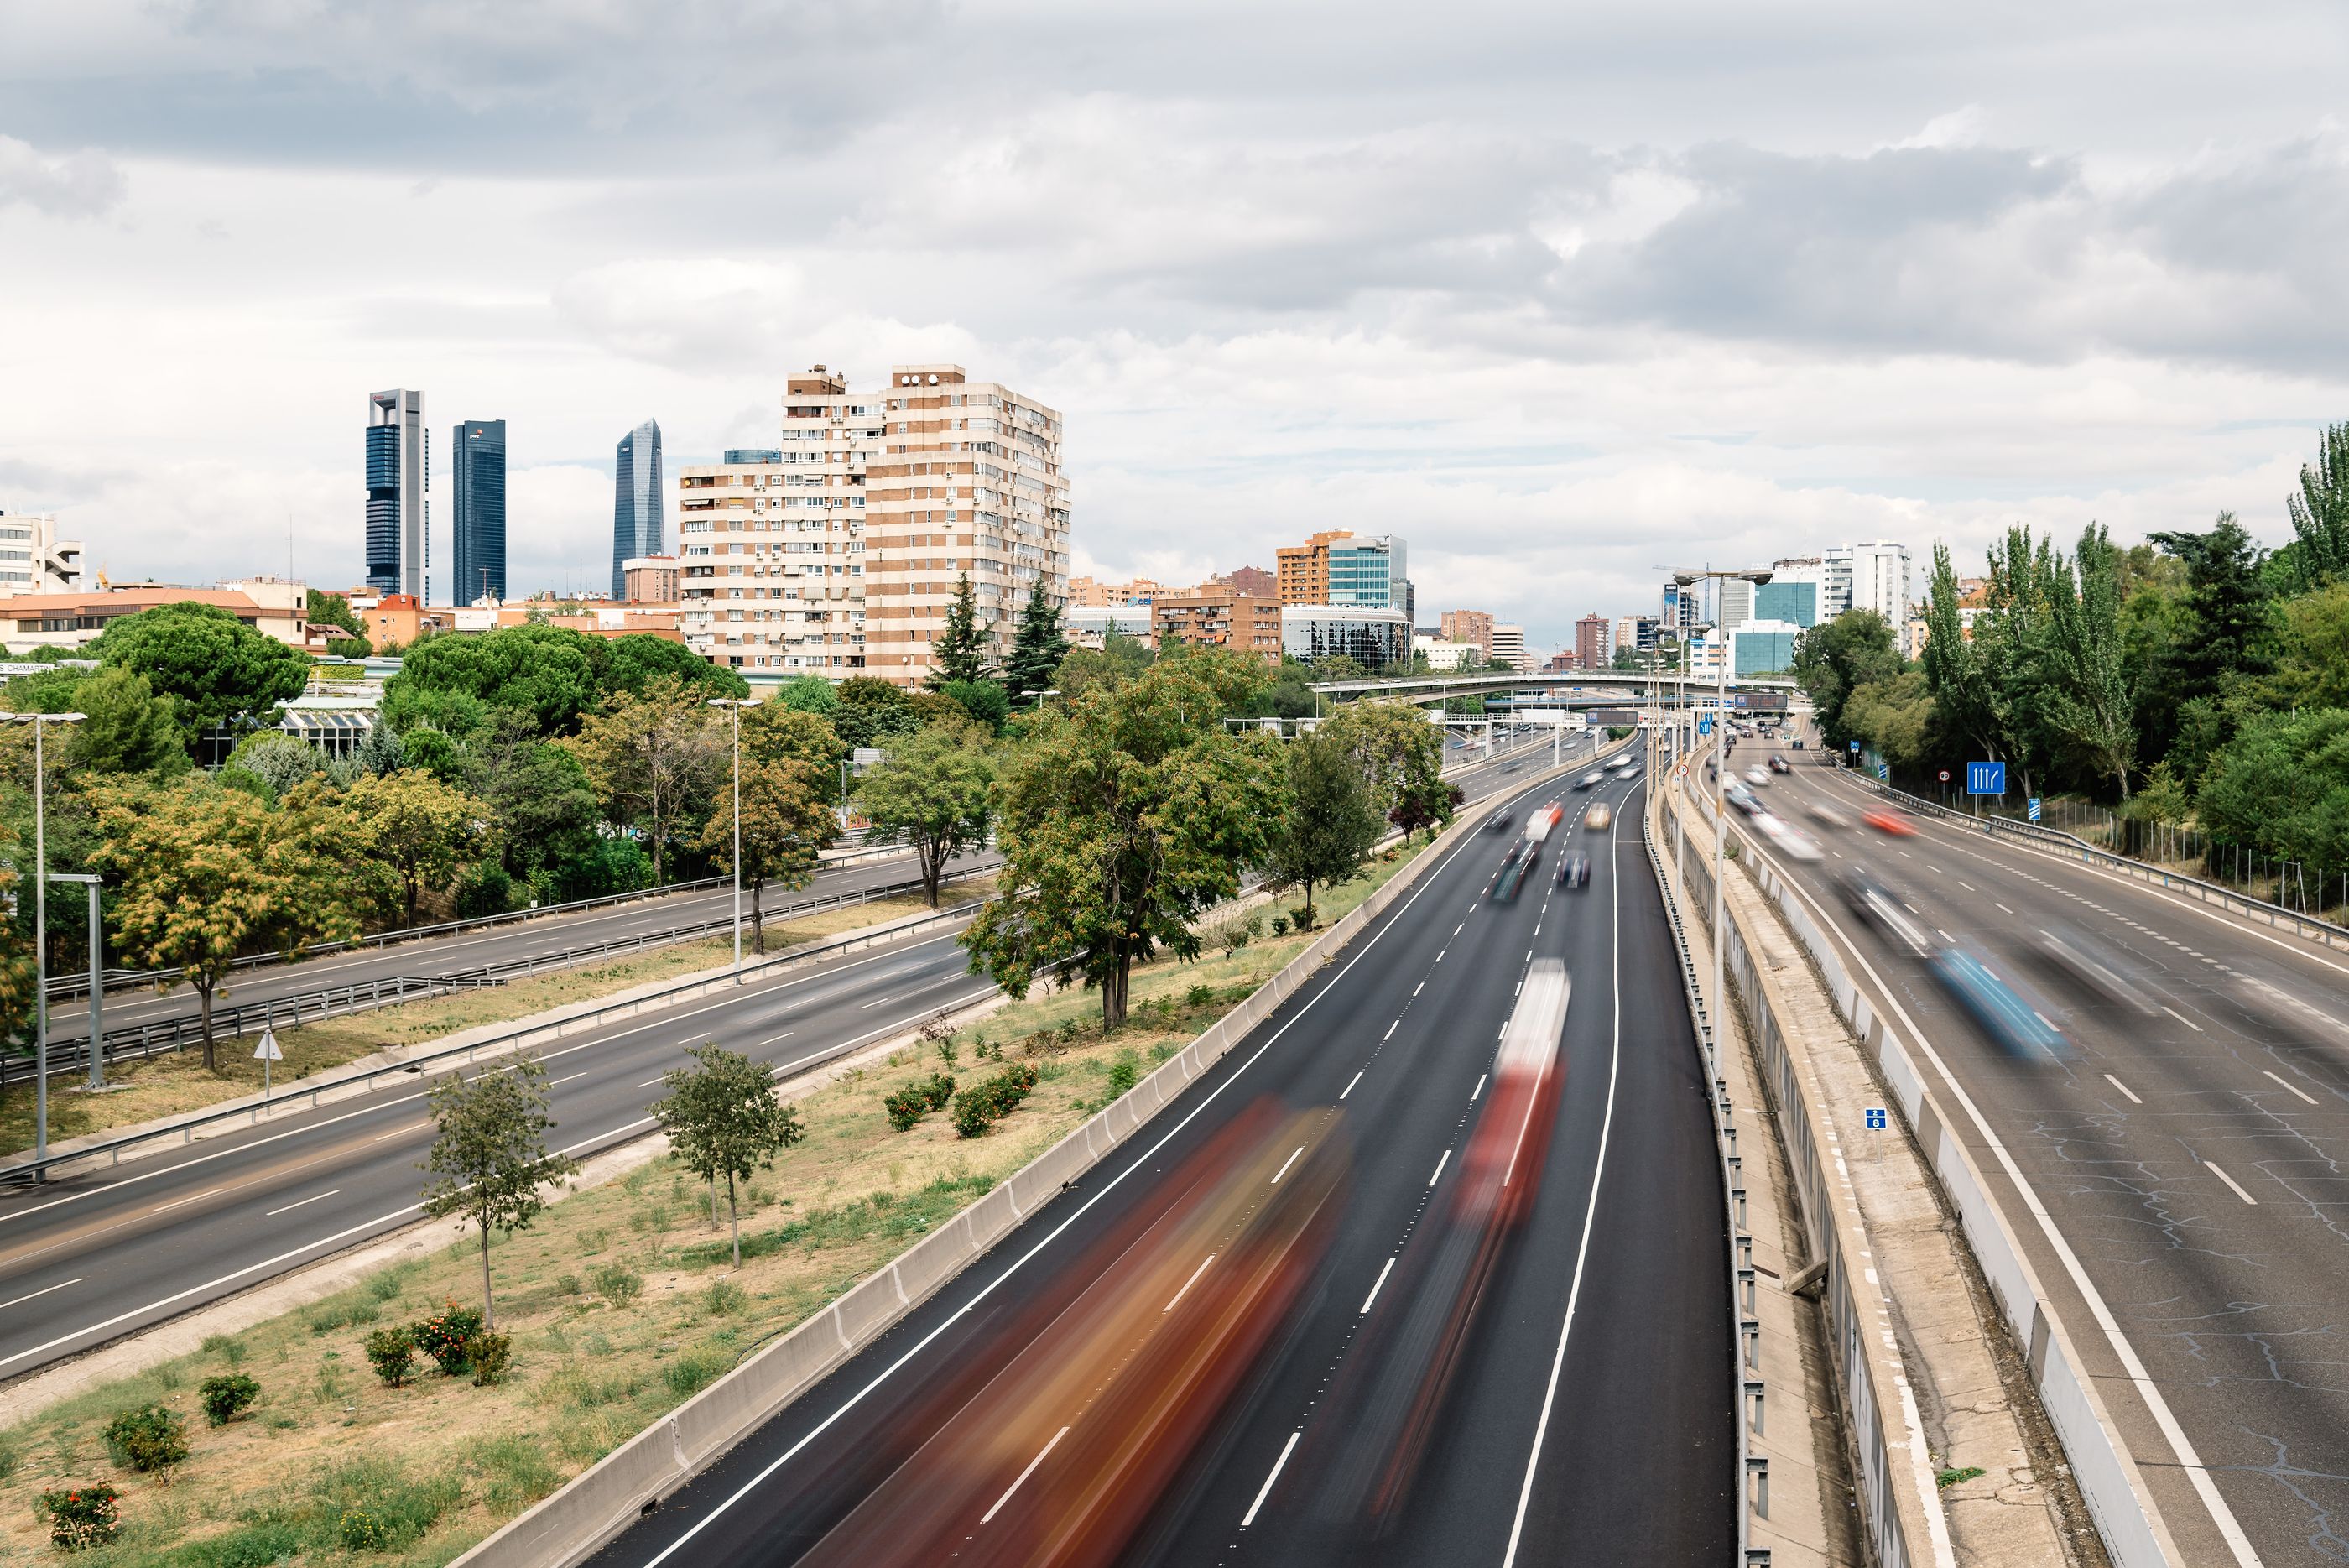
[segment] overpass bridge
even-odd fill
[[[1335,701],[1371,696],[1401,697],[1417,703],[1441,702],[1454,698],[1492,695],[1518,696],[1547,707],[1581,702],[1599,704],[1647,701],[1671,706],[1697,706],[1721,690],[1713,680],[1671,672],[1656,673],[1607,670],[1529,674],[1497,672],[1455,675],[1372,677],[1310,684],[1311,690]],[[1727,681],[1727,691],[1736,693],[1772,692],[1797,696],[1800,689],[1794,680],[1775,677],[1749,677]]]

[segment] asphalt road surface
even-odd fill
[[[0,1190],[0,1379],[14,1377],[219,1299],[415,1220],[419,1160],[430,1143],[419,1080],[272,1121],[267,1127],[33,1188]],[[988,982],[969,973],[956,926],[940,926],[936,934],[829,961],[721,995],[575,1033],[538,1052],[549,1073],[559,1138],[575,1152],[650,1127],[645,1108],[661,1094],[658,1075],[682,1064],[684,1049],[710,1040],[778,1066],[802,1070],[988,993]],[[1475,801],[1515,780],[1507,761],[1455,776]]]
[[[1581,794],[1547,785],[1519,803],[1511,830],[1472,835],[1309,984],[1121,1150],[595,1559],[605,1565],[1021,1561],[1053,1530],[1076,1531],[1056,1561],[1135,1563],[1722,1563],[1733,1551],[1736,1489],[1721,1193],[1686,1008],[1628,784]],[[1481,1232],[1463,1219],[1502,1100],[1495,1051],[1527,976],[1549,959],[1571,976],[1555,1115],[1515,1158],[1538,1176],[1512,1222]],[[1291,1225],[1251,1313],[1217,1319],[1201,1302],[1240,1260],[1245,1227],[1221,1243],[1191,1206],[1279,1212],[1284,1180],[1330,1194],[1316,1223]],[[1514,903],[1487,894],[1526,805],[1556,797],[1568,818]],[[1094,1495],[1081,1487],[1131,1436],[1137,1407],[1180,1441],[1133,1452],[1142,1485]],[[1588,887],[1557,888],[1552,868],[1576,851],[1592,859]],[[1617,805],[1614,828],[1594,833],[1578,824],[1594,798]],[[1157,1383],[1188,1355],[1194,1382]],[[1350,1465],[1381,1483],[1349,1486]]]
[[[2138,1461],[2186,1563],[2296,1565],[2349,1562],[2349,964],[2301,941],[2113,874],[1920,815],[1914,837],[1886,836],[1856,823],[1883,798],[1836,770],[1805,763],[1758,793],[1781,817],[1811,826],[1811,806],[1825,804],[1852,825],[1817,831],[1823,858],[1806,864],[1757,844],[1801,888],[1844,948],[1856,979],[1925,1054],[1920,1064],[1988,1179]],[[1863,865],[1890,888],[1927,950],[1953,946],[1974,954],[2062,1032],[2069,1052],[2002,1050],[1957,1007],[1909,939],[1855,914],[1836,896],[1836,877]],[[2049,932],[2112,977],[2098,984],[2039,956]],[[1741,767],[1768,751],[1750,740],[1736,748]]]

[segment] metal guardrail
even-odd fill
[[[2093,845],[2062,830],[1999,816],[1976,816],[1954,811],[1909,794],[1852,769],[1838,769],[1847,776],[1916,812],[1971,828],[1987,836],[2007,836],[2058,850],[2086,864],[2102,866],[2168,890],[2192,895],[2199,903],[2213,904],[2275,927],[2290,927],[2300,936],[2332,948],[2349,948],[2349,929],[2198,878],[2168,872]]]
[[[290,996],[268,998],[212,1012],[212,1037],[236,1039],[264,1028],[285,1027],[460,991],[495,986],[616,954],[669,945],[732,929],[731,913],[692,924],[595,942],[434,976],[398,976],[319,988]],[[106,1031],[103,1038],[108,1061],[141,1060],[203,1043],[202,1014],[184,1014]],[[845,891],[761,912],[761,924],[832,908],[864,903],[923,889],[918,879]],[[52,1075],[74,1071],[87,1063],[87,1035],[51,1040],[47,1062]],[[19,1056],[0,1064],[0,1086],[32,1079],[34,1064]],[[1000,863],[968,867],[941,877],[941,888],[993,872]]]
[[[422,1076],[433,1066],[463,1066],[491,1050],[518,1050],[537,1040],[560,1040],[571,1032],[751,983],[823,958],[887,943],[926,928],[957,921],[985,907],[980,898],[762,961],[556,1020],[342,1076],[290,1085],[265,1104],[257,1101],[194,1115],[139,1133],[0,1168],[0,1181],[38,1180],[57,1168],[102,1159],[117,1165],[125,1150],[171,1137],[191,1143],[195,1129],[242,1119],[256,1126],[264,1111],[307,1101],[314,1109],[326,1095],[346,1089],[369,1090],[383,1077]]]

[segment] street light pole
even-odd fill
[[[708,705],[724,708],[730,712],[732,755],[732,896],[733,967],[739,971],[742,963],[741,788],[741,759],[740,737],[740,712],[745,707],[757,705],[757,699],[712,699]]]
[[[46,896],[47,881],[45,828],[45,725],[48,722],[77,722],[86,718],[79,711],[54,714],[0,713],[0,722],[32,723],[35,736],[36,870],[36,912],[34,936],[36,961],[36,1163],[45,1162],[47,1156],[47,1024],[46,942]],[[46,1172],[36,1171],[35,1179],[43,1179]],[[92,1040],[92,1051],[98,1049],[98,1042]]]
[[[104,1064],[102,1022],[102,938],[99,898],[100,877],[90,873],[55,873],[48,876],[48,881],[82,884],[87,888],[88,965],[88,1067],[86,1088],[93,1092],[104,1089]]]

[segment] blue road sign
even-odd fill
[[[1866,1126],[1868,1130],[1886,1130],[1889,1127],[1889,1116],[1885,1107],[1870,1106],[1864,1110]]]
[[[1853,753],[1858,753],[1861,749],[1861,742],[1856,739],[1848,742],[1848,750]]]
[[[1697,732],[1700,736],[1708,735],[1712,732],[1713,723],[1712,717],[1708,714],[1702,714],[1698,717],[1697,727]]]
[[[1889,765],[1880,762],[1877,765],[1876,770],[1880,782],[1889,782]]]
[[[2042,798],[2033,796],[2027,799],[2027,817],[2031,823],[2039,823],[2042,819]]]
[[[1966,793],[1975,796],[1997,796],[2004,794],[2006,764],[2002,762],[1968,762],[1966,775]]]

